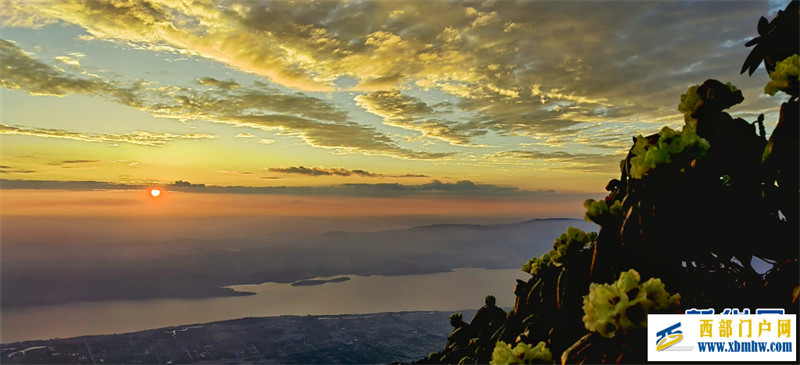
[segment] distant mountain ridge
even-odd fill
[[[596,225],[579,219],[560,218],[555,219],[539,219],[509,224],[473,225],[432,225],[399,230],[371,232],[331,232],[279,242],[234,240],[184,240],[165,243],[131,243],[149,254],[131,258],[120,252],[124,245],[96,245],[90,246],[52,245],[45,251],[26,252],[38,246],[36,242],[3,242],[3,255],[0,259],[0,299],[3,308],[85,301],[125,300],[165,298],[197,298],[248,294],[235,292],[225,286],[269,282],[289,283],[321,277],[343,275],[402,275],[444,272],[463,267],[476,267],[489,269],[518,267],[522,257],[537,256],[550,249],[554,240],[570,225],[586,230],[595,229]],[[74,252],[83,252],[92,251],[91,257],[74,256]]]
[[[567,221],[582,223],[582,220],[571,218],[538,218],[515,223],[491,224],[437,224],[412,227],[408,229],[429,229],[454,227],[467,228],[472,228],[495,229],[505,227],[522,225],[531,223],[544,222]]]

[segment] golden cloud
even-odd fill
[[[280,132],[285,135],[296,135],[312,146],[333,149],[347,153],[381,154],[402,158],[421,159],[432,159],[445,157],[450,154],[415,151],[400,147],[395,141],[374,129],[348,120],[347,113],[320,99],[299,94],[287,95],[266,84],[257,82],[251,87],[242,86],[230,81],[220,81],[210,78],[200,79],[200,83],[211,88],[202,90],[173,86],[149,86],[142,81],[126,83],[73,75],[38,61],[29,54],[11,42],[0,39],[0,61],[8,71],[0,75],[0,86],[10,89],[19,89],[34,95],[51,95],[86,94],[100,97],[145,111],[157,116],[182,120],[198,119],[244,127]],[[165,135],[152,135],[145,133],[138,135],[94,135],[78,133],[8,127],[2,133],[35,135],[41,137],[56,137],[90,141],[124,139],[120,142],[137,143],[150,139],[157,145],[158,137],[171,138]]]
[[[89,133],[82,133],[56,129],[34,128],[29,128],[0,124],[0,134],[11,135],[19,135],[46,138],[55,138],[89,142],[124,143],[145,146],[157,147],[165,145],[173,141],[180,140],[191,140],[212,139],[217,137],[213,135],[203,134],[187,134],[153,133],[138,131],[129,133],[111,134]]]
[[[477,136],[484,135],[487,130],[474,129],[468,124],[448,121],[439,113],[418,98],[401,94],[399,91],[381,91],[360,95],[355,98],[358,105],[371,113],[383,118],[384,123],[388,125],[414,131],[420,132],[423,137],[438,139],[454,145],[470,145],[470,138]]]
[[[686,87],[728,68],[735,77],[746,50],[723,46],[726,40],[746,39],[754,34],[753,15],[769,13],[769,3],[745,2],[733,7],[715,2],[678,3],[674,2],[535,2],[437,1],[415,2],[375,1],[275,1],[262,4],[250,1],[174,0],[131,1],[97,0],[5,1],[0,12],[4,26],[39,27],[56,22],[78,25],[90,35],[83,38],[110,40],[155,51],[167,49],[218,61],[242,71],[267,77],[273,82],[295,90],[368,92],[356,98],[357,105],[381,117],[386,125],[419,132],[423,136],[463,147],[488,131],[504,136],[524,136],[537,140],[581,141],[601,132],[601,123],[661,121],[677,113],[674,106]],[[405,158],[441,158],[447,154],[408,150],[373,128],[354,123],[341,111],[321,100],[206,78],[197,81],[210,90],[148,90],[146,99],[136,85],[120,85],[90,78],[67,78],[46,68],[37,71],[45,81],[20,76],[4,81],[3,87],[23,89],[33,94],[99,93],[112,100],[177,119],[200,118],[297,135],[311,145],[349,152],[390,155]],[[465,119],[459,120],[417,109],[418,102],[402,91],[412,88],[438,91],[458,97],[455,107]],[[744,79],[739,88],[761,86],[761,82]],[[352,87],[337,87],[337,80],[352,79]],[[629,139],[625,129],[608,138]],[[245,101],[256,103],[254,109],[245,109]],[[296,106],[302,101],[310,107],[305,110]],[[353,133],[349,140],[338,133]]]

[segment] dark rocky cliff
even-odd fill
[[[596,235],[571,228],[556,241],[551,252],[525,263],[522,270],[531,274],[529,281],[517,281],[515,306],[497,328],[491,321],[464,322],[460,316],[450,316],[454,330],[442,351],[434,353],[416,363],[646,363],[646,313],[681,313],[690,308],[784,308],[787,314],[798,312],[798,264],[799,200],[798,93],[798,1],[793,1],[771,21],[761,17],[757,27],[759,36],[746,44],[753,47],[741,70],[752,74],[763,61],[771,80],[765,88],[765,94],[787,93],[791,98],[781,106],[779,123],[767,139],[762,116],[752,123],[724,112],[744,100],[735,86],[711,79],[692,87],[682,96],[678,110],[684,114],[686,123],[679,132],[666,127],[654,135],[635,137],[628,156],[620,162],[621,176],[607,185],[608,195],[603,201],[586,200],[586,219],[602,226]],[[766,273],[759,273],[750,265],[754,256],[772,265]]]

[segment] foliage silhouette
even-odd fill
[[[477,334],[488,332],[486,323],[465,323],[460,319],[444,350],[430,355],[417,363],[527,363],[558,360],[563,363],[646,363],[646,314],[656,312],[680,313],[689,308],[782,308],[788,313],[797,313],[800,271],[798,249],[800,226],[800,164],[798,84],[799,12],[797,0],[793,1],[770,22],[762,16],[757,26],[759,36],[745,44],[753,47],[740,72],[749,71],[751,76],[763,61],[771,80],[764,92],[772,95],[782,91],[791,97],[782,104],[778,124],[767,140],[762,115],[752,123],[724,112],[743,101],[742,93],[735,86],[711,79],[689,88],[677,108],[684,116],[685,124],[679,132],[666,127],[656,134],[636,137],[627,157],[620,162],[621,178],[611,180],[606,188],[610,194],[602,201],[586,200],[586,220],[600,224],[599,233],[587,233],[571,228],[554,242],[553,250],[524,264],[522,270],[531,274],[529,281],[517,280],[515,305],[488,341]],[[763,276],[750,265],[754,256],[773,265]]]

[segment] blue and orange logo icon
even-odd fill
[[[682,331],[679,330],[681,323],[679,322],[675,324],[662,330],[657,332],[657,342],[656,340],[657,345],[656,350],[658,351],[662,351],[680,342],[683,338]]]

